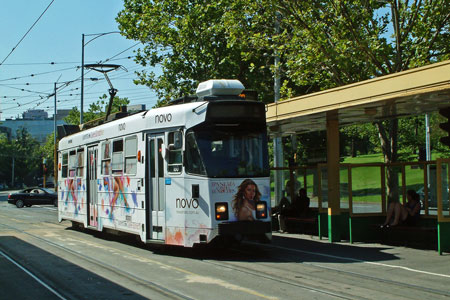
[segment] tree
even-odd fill
[[[36,184],[36,179],[42,175],[42,157],[39,150],[40,146],[39,142],[30,135],[24,127],[16,131],[16,138],[10,141],[3,137],[0,138],[0,148],[1,152],[0,167],[0,172],[3,178],[1,180],[10,183],[24,183],[28,185],[32,185]],[[12,174],[13,166],[14,162],[14,175]]]
[[[136,61],[144,66],[161,66],[162,72],[158,75],[154,72],[138,72],[139,79],[136,83],[146,85],[155,90],[159,98],[158,105],[164,104],[168,100],[193,93],[199,82],[211,79],[222,78],[239,79],[247,89],[254,89],[258,91],[260,98],[270,102],[273,98],[272,86],[266,82],[272,77],[269,67],[272,62],[272,57],[251,46],[245,38],[240,40],[233,38],[228,34],[229,8],[238,5],[232,0],[209,1],[205,0],[157,0],[153,1],[133,0],[124,0],[124,10],[120,12],[116,20],[123,35],[130,39],[141,41],[145,46],[137,51]]]
[[[262,91],[262,99],[269,101],[273,100],[271,89],[274,73],[281,72],[283,97],[289,97],[343,85],[397,72],[447,59],[450,55],[449,30],[450,2],[443,0],[431,1],[373,0],[331,1],[221,0],[211,2],[204,0],[153,0],[125,0],[124,9],[116,18],[120,29],[127,38],[141,41],[146,47],[138,51],[136,61],[144,66],[161,66],[162,74],[158,76],[152,72],[139,74],[139,82],[156,90],[161,101],[192,92],[199,81],[214,78],[238,78],[248,87]],[[385,163],[398,161],[398,120],[393,119],[375,123]],[[391,168],[387,175],[389,200],[398,199],[398,175]],[[274,57],[280,57],[281,66],[274,68]]]
[[[378,140],[374,140],[374,137],[377,137],[376,133],[376,129],[374,125],[370,123],[363,124],[359,124],[346,126],[340,129],[342,136],[341,140],[343,145],[347,145],[350,149],[345,149],[341,154],[342,156],[349,155],[355,157],[359,154],[363,154],[374,153],[377,148]]]
[[[87,112],[84,112],[83,117],[84,122],[88,122],[92,120],[105,117],[109,97],[105,94],[101,96],[97,102],[91,103]],[[73,107],[69,114],[63,119],[69,124],[76,125],[80,125],[80,112],[77,107]],[[113,100],[112,108],[111,109],[111,113],[118,112],[121,106],[125,106],[129,104],[128,98],[121,98],[116,96]]]
[[[269,0],[257,2],[277,9],[282,13],[281,25],[284,29],[281,34],[282,38],[273,40],[284,42],[276,46],[283,56],[285,67],[290,72],[286,74],[287,80],[300,85],[319,85],[321,89],[329,88],[406,70],[412,68],[447,59],[450,57],[449,33],[450,5],[449,1],[379,1],[375,0],[353,1],[280,1]],[[398,119],[393,119],[375,123],[385,161],[389,163],[398,161]],[[394,169],[389,168],[387,175],[389,201],[398,199],[398,177]],[[254,4],[246,6],[251,9]],[[395,116],[395,106],[392,112]]]
[[[48,177],[53,175],[55,179],[57,177],[55,176],[54,175],[54,153],[55,149],[54,144],[54,133],[50,133],[47,137],[45,142],[43,146],[41,146],[39,150],[40,154],[40,156],[44,159],[46,159],[46,174],[44,174]]]
[[[11,147],[11,143],[7,138],[5,134],[0,134],[0,182],[1,184],[6,183],[10,183],[11,181],[11,164],[12,162],[10,154],[12,153]]]

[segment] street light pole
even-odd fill
[[[57,136],[56,138],[57,132],[57,123],[56,119],[57,111],[57,98],[56,91],[57,93],[56,81],[54,84],[54,187],[56,191],[57,185],[57,177],[58,179],[57,172]]]
[[[281,70],[280,65],[280,56],[278,50],[275,50],[274,65],[275,65],[274,76],[274,102],[276,103],[280,100],[281,96],[280,92],[281,84],[280,74]],[[274,166],[277,168],[283,167],[284,158],[283,155],[283,150],[282,139],[281,134],[277,133],[273,140],[274,154]],[[276,169],[274,179],[275,205],[278,205],[280,200],[284,196],[283,192],[284,186],[283,170]],[[275,18],[275,33],[279,34],[280,32],[281,15],[277,10]]]
[[[11,184],[12,188],[14,188],[15,182],[15,158],[13,154],[12,159],[12,173]]]
[[[81,75],[81,96],[80,115],[80,125],[83,124],[83,118],[84,92],[84,49],[85,43],[84,45],[85,36],[86,35],[82,34],[82,56]]]
[[[84,96],[84,47],[92,41],[102,36],[111,34],[116,33],[121,33],[118,31],[114,31],[112,32],[101,33],[93,34],[82,34],[82,53],[81,74],[81,89],[80,118],[80,125],[83,124],[83,116]],[[95,36],[87,42],[85,44],[85,36]]]

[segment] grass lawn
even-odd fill
[[[351,174],[353,201],[358,202],[381,202],[381,166],[356,166],[351,168]],[[405,182],[406,190],[410,189],[417,190],[424,186],[424,169],[418,165],[413,166],[407,165],[405,168]],[[346,164],[359,164],[382,163],[384,162],[382,154],[371,154],[369,155],[363,155],[356,157],[345,157],[342,162]],[[340,172],[341,194],[342,201],[348,201],[346,193],[341,190],[348,188],[348,167],[342,167]],[[317,169],[309,170],[306,177],[307,183],[307,189],[310,195],[313,191],[317,194],[317,186],[315,189],[312,185],[317,184]],[[400,189],[402,186],[402,170],[401,166],[395,166],[398,172]],[[326,168],[322,168],[322,186],[326,185]],[[284,171],[285,186],[289,178],[289,173]],[[303,174],[297,174],[302,187],[303,185]],[[274,196],[273,190],[274,184],[271,179],[272,199]],[[440,153],[435,153],[432,158],[441,157]],[[402,191],[399,190],[400,200],[402,200]],[[433,167],[431,171],[433,174]]]

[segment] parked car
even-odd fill
[[[44,204],[52,204],[56,207],[58,202],[57,199],[57,193],[50,189],[44,188],[34,187],[36,188],[28,188],[18,192],[8,194],[8,203],[15,204],[19,209],[25,206],[30,207],[33,205]]]
[[[46,188],[54,188],[55,186],[53,182],[47,182],[46,184]],[[37,186],[39,187],[43,187],[43,183],[41,183]]]
[[[437,199],[436,192],[432,193],[428,189],[428,207],[431,208],[437,208]],[[448,211],[449,207],[449,189],[447,186],[447,192],[446,194],[444,190],[443,199],[443,209]],[[419,194],[422,205],[422,209],[424,207],[425,195],[424,187],[421,187],[416,191],[418,195]]]

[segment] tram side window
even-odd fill
[[[193,174],[206,175],[206,170],[200,155],[194,132],[188,132],[186,135],[186,149],[185,156],[186,154],[185,164],[186,172]]]
[[[71,150],[69,154],[69,177],[75,177],[76,173],[77,159],[76,155],[76,151],[75,150]]]
[[[123,173],[123,140],[122,139],[113,141],[112,158],[112,174],[114,175],[118,175]]]
[[[83,177],[84,165],[84,149],[79,149],[77,152],[77,177]]]
[[[61,177],[63,178],[67,178],[68,172],[68,154],[69,153],[65,152],[63,153],[62,154],[62,160]]]
[[[102,174],[105,175],[110,175],[111,173],[111,158],[110,143],[109,141],[102,143]]]
[[[125,173],[134,175],[136,174],[137,166],[137,140],[136,136],[132,136],[134,137],[129,137],[125,139]]]
[[[179,149],[170,149],[168,152],[168,162],[167,169],[169,173],[181,173],[182,169],[182,149],[180,144],[178,148]],[[170,145],[174,145],[175,143],[175,132],[170,132],[168,135],[168,144]]]

